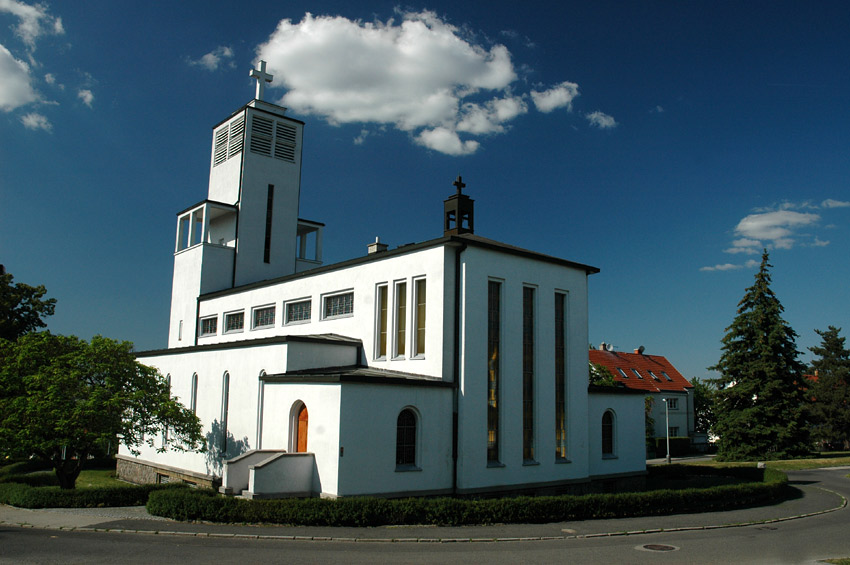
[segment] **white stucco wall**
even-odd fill
[[[430,492],[451,490],[452,483],[452,392],[450,387],[395,385],[390,386],[354,383],[346,383],[343,387],[340,427],[340,447],[345,449],[339,460],[339,495]],[[405,408],[412,408],[417,416],[416,459],[418,470],[396,470],[397,415]]]
[[[644,416],[644,396],[639,394],[605,393],[589,393],[588,429],[590,476],[597,477],[644,471],[646,458]],[[608,409],[614,413],[614,450],[611,456],[602,456],[602,416]]]
[[[587,449],[587,276],[585,270],[472,247],[463,253],[463,326],[460,420],[461,424],[460,443],[464,456],[459,471],[459,488],[466,490],[534,483],[547,483],[587,477]],[[500,466],[487,465],[487,309],[489,280],[499,280],[502,285],[501,303]],[[522,298],[524,284],[536,288],[534,393],[535,419],[535,460],[533,464],[523,461],[522,430]],[[556,461],[555,451],[554,316],[555,292],[567,293],[566,376],[567,448],[569,462]]]
[[[452,323],[444,318],[445,306],[444,258],[449,253],[441,246],[392,256],[361,264],[282,281],[202,300],[199,306],[199,317],[217,316],[219,329],[217,335],[200,337],[198,344],[222,343],[282,335],[301,335],[334,334],[361,339],[366,363],[374,368],[439,377],[447,374],[452,358],[444,356],[444,324]],[[376,297],[378,285],[386,284],[389,290],[389,308],[388,335],[395,336],[395,309],[393,287],[399,281],[407,282],[407,355],[394,359],[390,354],[384,360],[376,359]],[[426,354],[418,358],[411,358],[414,323],[414,281],[423,276],[426,281]],[[323,317],[323,300],[327,295],[350,291],[354,293],[353,315],[327,319]],[[309,322],[285,323],[285,305],[288,301],[311,300],[311,318]],[[276,309],[274,327],[251,329],[253,307],[274,305]],[[245,311],[245,328],[241,331],[225,333],[224,313]]]

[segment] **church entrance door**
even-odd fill
[[[302,453],[307,451],[307,442],[308,420],[308,412],[306,405],[302,405],[298,414],[297,433],[297,441],[296,452]]]

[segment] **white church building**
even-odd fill
[[[271,80],[264,63],[250,74],[258,80],[256,98],[213,127],[208,198],[178,213],[168,349],[137,353],[140,362],[157,368],[170,381],[173,394],[200,417],[208,443],[206,453],[158,452],[163,437],[134,457],[123,445],[118,457],[118,476],[133,482],[185,481],[251,497],[376,495],[385,496],[586,490],[590,482],[632,480],[645,474],[643,396],[627,390],[588,388],[588,277],[599,269],[480,237],[474,230],[474,201],[464,192],[460,176],[443,207],[443,230],[436,239],[391,249],[376,240],[362,256],[328,266],[322,263],[322,223],[298,218],[304,123],[287,115],[282,107],[262,101],[263,85]]]

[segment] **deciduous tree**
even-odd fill
[[[22,335],[16,342],[0,340],[0,453],[24,456],[36,455],[51,462],[62,487],[72,489],[87,457],[103,442],[116,438],[135,452],[140,444],[155,445],[160,449],[192,450],[202,446],[203,438],[198,418],[171,396],[167,382],[156,370],[138,363],[133,355],[131,344],[96,336],[89,342],[73,337],[53,335],[47,331]]]
[[[796,332],[782,319],[783,307],[771,288],[768,255],[765,251],[753,286],[748,288],[738,306],[737,314],[722,341],[722,355],[717,365],[710,368],[719,371],[720,377],[713,380],[719,388],[715,405],[716,424],[715,431],[718,435],[718,457],[728,460],[778,459],[796,456],[807,452],[807,427],[804,416],[803,365],[798,359],[799,353],[795,345]]]
[[[46,326],[42,318],[52,315],[54,311],[56,300],[52,298],[44,298],[47,290],[42,285],[34,287],[23,283],[15,283],[11,274],[6,272],[0,264],[0,338],[14,341],[20,336]]]

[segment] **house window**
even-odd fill
[[[649,370],[648,372],[649,374],[654,380],[659,381],[660,381],[659,377],[652,372],[654,371]]]
[[[500,369],[500,337],[501,283],[496,281],[488,281],[488,350],[487,367],[488,377],[487,420],[488,431],[487,442],[487,463],[499,463],[499,399],[500,393],[499,389]]]
[[[417,419],[413,409],[407,408],[400,412],[397,422],[396,463],[397,470],[408,470],[416,467],[416,437]]]
[[[244,330],[244,310],[239,312],[234,312],[225,314],[225,333],[240,332]]]
[[[308,322],[311,318],[311,300],[302,300],[295,302],[290,302],[286,303],[286,322],[287,324],[299,322]]]
[[[522,340],[523,350],[523,391],[522,395],[523,417],[523,461],[534,461],[534,455],[534,348],[535,344],[534,339],[535,324],[534,311],[535,289],[530,287],[523,287],[523,322],[522,329],[523,333]]]
[[[414,317],[414,324],[415,328],[413,348],[413,357],[423,357],[425,353],[426,317],[426,280],[423,278],[414,281],[414,302],[415,306]]]
[[[671,437],[679,437],[679,427],[671,427],[668,430],[670,438]]]
[[[405,282],[400,282],[395,285],[395,332],[394,357],[403,357],[406,351],[405,347],[406,341],[407,295]]]
[[[252,328],[255,329],[271,327],[275,325],[275,306],[267,306],[265,307],[258,307],[253,310],[253,323]]]
[[[228,372],[225,372],[222,381],[222,395],[221,418],[219,445],[220,452],[223,456],[227,451],[228,419],[229,401],[229,392],[230,376]]]
[[[566,295],[562,293],[555,293],[555,300],[555,382],[555,458],[561,460],[566,459],[567,455],[566,428],[566,388],[565,384],[566,372]]]
[[[639,373],[637,369],[633,368],[630,369],[635,376],[640,379],[643,379],[643,376]]]
[[[626,379],[630,378],[628,376],[623,369],[618,367],[616,369],[621,376]]]
[[[602,453],[603,457],[608,456],[614,456],[614,415],[611,410],[607,410],[603,415],[602,420]]]
[[[376,311],[376,350],[375,357],[378,359],[385,359],[387,355],[388,327],[388,286],[384,284],[377,287]]]
[[[662,374],[666,379],[668,381],[672,382],[673,379],[665,372],[662,372]]]
[[[193,414],[196,414],[197,410],[198,390],[198,376],[195,372],[192,377],[191,383],[190,402],[190,409]]]
[[[349,316],[353,314],[353,292],[347,292],[347,293],[331,295],[324,298],[323,314],[325,319],[345,316]]]
[[[678,408],[678,398],[668,398],[667,401],[668,406],[670,410],[677,410]]]
[[[201,323],[200,336],[206,336],[215,335],[217,332],[217,317],[209,317],[201,319]]]

